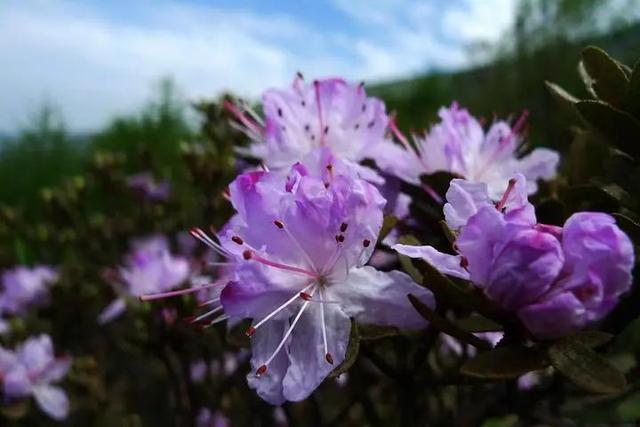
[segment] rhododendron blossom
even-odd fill
[[[442,171],[458,175],[472,182],[487,184],[490,198],[497,201],[500,197],[510,178],[517,173],[523,174],[528,180],[527,189],[529,195],[537,191],[536,179],[548,180],[555,177],[559,156],[557,152],[543,148],[537,148],[527,155],[520,157],[522,138],[519,134],[522,130],[526,114],[520,117],[512,127],[506,121],[497,121],[485,132],[480,123],[465,109],[459,108],[456,102],[449,108],[441,108],[439,112],[441,122],[434,126],[426,136],[415,136],[413,146],[391,121],[390,126],[397,138],[402,142],[402,146],[389,144],[376,146],[375,160],[381,169],[414,185],[421,185],[420,176]]]
[[[589,323],[603,318],[615,305],[620,295],[630,289],[634,256],[632,242],[616,225],[613,217],[602,213],[583,212],[572,215],[562,227],[537,224],[534,209],[527,199],[525,177],[518,174],[509,184],[501,200],[495,205],[490,199],[486,185],[454,179],[447,194],[448,202],[444,208],[448,224],[459,230],[455,245],[458,255],[444,254],[429,246],[394,245],[394,249],[407,256],[424,259],[446,274],[469,280],[484,291],[487,296],[507,310],[515,311],[528,329],[539,338],[555,338],[578,330]]]
[[[196,231],[197,236],[229,257],[227,283],[222,286],[220,300],[227,316],[254,319],[247,333],[252,339],[252,364],[254,371],[248,376],[249,384],[264,399],[276,405],[288,400],[297,401],[306,398],[345,357],[351,329],[351,318],[364,323],[410,328],[424,328],[425,322],[411,307],[405,295],[412,293],[432,307],[433,298],[430,292],[414,283],[406,274],[397,271],[381,272],[365,265],[372,253],[382,224],[382,212],[385,202],[374,186],[359,178],[354,170],[333,156],[326,148],[311,152],[304,161],[293,166],[288,175],[270,172],[250,172],[240,175],[230,186],[230,199],[237,213],[217,237],[220,243]]]
[[[253,141],[249,148],[241,152],[260,160],[267,168],[286,173],[293,164],[300,161],[310,152],[318,147],[329,147],[334,155],[356,170],[363,178],[380,184],[384,180],[373,170],[358,163],[371,157],[378,145],[392,145],[390,141],[385,140],[385,134],[389,120],[383,102],[375,98],[367,97],[363,84],[352,85],[339,78],[331,78],[313,81],[312,84],[305,84],[302,75],[297,75],[289,89],[272,89],[265,92],[262,98],[264,120],[250,109],[226,103],[227,108],[233,113],[241,124],[241,128]]]
[[[41,335],[37,337],[29,338],[14,351],[6,349],[0,346],[0,379],[5,397],[10,400],[33,396],[41,409],[54,419],[59,420],[65,419],[69,411],[69,403],[65,392],[60,388],[51,384],[61,380],[66,374],[71,364],[71,359],[67,357],[58,358],[54,356],[52,341],[48,335]]]
[[[56,269],[46,266],[38,266],[31,268],[24,266],[18,266],[13,269],[5,271],[2,275],[0,295],[0,313],[4,313],[14,315],[24,315],[30,307],[45,304],[49,297],[49,287],[58,280],[59,275]]]
[[[99,319],[100,323],[106,323],[119,316],[126,308],[125,295],[137,297],[146,294],[166,291],[177,287],[187,280],[190,274],[190,267],[187,259],[181,256],[171,255],[167,239],[163,236],[152,236],[147,238],[132,241],[132,250],[125,258],[125,264],[119,268],[114,278],[114,287],[120,296],[109,305],[100,315]]]

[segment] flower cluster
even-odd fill
[[[620,295],[629,290],[632,279],[631,273],[634,263],[633,245],[627,235],[619,229],[611,215],[592,212],[575,213],[560,227],[537,223],[534,207],[527,200],[527,184],[524,175],[517,175],[509,181],[505,194],[497,204],[492,203],[487,186],[454,178],[447,193],[447,203],[444,208],[447,224],[459,233],[455,242],[456,255],[445,254],[429,246],[394,245],[394,249],[405,255],[424,259],[446,274],[472,281],[491,299],[507,310],[514,311],[532,334],[539,338],[556,338],[578,330],[590,323],[601,319],[615,306]]]
[[[252,143],[238,152],[262,162],[262,168],[245,170],[230,185],[226,195],[236,213],[218,233],[210,234],[196,228],[190,233],[223,259],[209,263],[219,269],[216,280],[200,277],[201,286],[172,291],[185,277],[173,280],[166,256],[149,275],[133,263],[120,274],[126,278],[132,293],[148,300],[195,293],[207,311],[191,320],[205,327],[227,320],[234,324],[250,318],[251,367],[247,383],[265,400],[273,404],[306,399],[345,358],[354,322],[410,330],[425,328],[427,323],[406,298],[410,294],[427,309],[435,309],[435,299],[431,292],[400,271],[380,271],[368,264],[379,241],[385,211],[409,219],[411,198],[401,192],[399,181],[422,187],[421,176],[444,170],[463,179],[452,179],[443,209],[448,226],[456,233],[455,255],[443,253],[430,246],[393,245],[398,253],[427,260],[442,272],[471,282],[503,308],[516,313],[535,339],[548,339],[564,336],[604,317],[630,287],[634,253],[628,237],[619,229],[610,215],[586,212],[572,215],[562,227],[539,224],[527,196],[537,191],[537,180],[555,178],[559,157],[555,151],[537,148],[525,156],[522,134],[526,113],[512,125],[502,121],[494,122],[485,133],[479,121],[455,104],[440,111],[441,121],[425,136],[407,140],[378,99],[367,97],[363,85],[351,85],[340,79],[319,80],[307,85],[299,74],[289,89],[271,89],[263,95],[262,116],[243,104],[224,103]],[[194,365],[193,376],[203,377],[206,363]],[[140,285],[134,285],[137,276],[144,275]],[[429,187],[434,200],[442,200]],[[395,236],[384,241],[392,245]]]
[[[0,347],[0,380],[3,386],[4,398],[9,401],[33,396],[41,409],[54,419],[59,420],[66,418],[69,410],[69,403],[65,393],[61,388],[52,384],[63,379],[71,365],[71,359],[67,357],[55,358],[51,338],[47,335],[41,335],[37,337],[31,337],[13,351]]]

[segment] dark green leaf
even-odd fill
[[[498,347],[486,352],[478,355],[464,364],[461,369],[461,373],[473,377],[499,380],[516,378],[529,372],[539,370],[545,368],[549,363],[547,359],[537,350],[533,348],[521,347]]]
[[[627,93],[625,102],[626,110],[628,111],[636,117],[640,119],[640,59],[635,65],[633,69],[629,83],[627,89]]]
[[[614,196],[604,190],[600,187],[593,185],[582,185],[571,187],[561,192],[561,199],[572,206],[575,211],[584,210],[615,211],[619,209],[620,203]]]
[[[589,46],[582,51],[582,59],[585,69],[591,78],[592,88],[599,98],[617,107],[620,107],[625,97],[628,79],[622,68],[605,52],[601,49],[593,46]]]
[[[30,404],[29,399],[24,399],[13,403],[7,404],[0,407],[0,414],[7,418],[16,420],[21,418],[25,416],[29,410]]]
[[[385,215],[383,221],[380,233],[378,239],[378,243],[385,239],[387,236],[398,223],[398,218],[392,215]]]
[[[375,340],[383,338],[397,335],[399,332],[397,328],[388,326],[383,326],[363,324],[359,324],[357,328],[358,330],[359,338],[362,340]]]
[[[447,221],[441,220],[440,223],[441,226],[444,234],[450,244],[452,245],[454,244],[457,237],[455,232],[449,228],[449,227],[446,222]]]
[[[582,118],[611,141],[620,150],[637,157],[640,153],[640,122],[627,113],[600,101],[581,101],[576,103],[576,107]]]
[[[629,236],[636,244],[640,244],[640,225],[639,223],[624,215],[619,213],[614,213],[613,215],[615,218],[617,223],[623,231],[625,231]]]
[[[450,321],[440,316],[424,304],[417,298],[410,294],[408,296],[409,300],[418,313],[436,329],[459,340],[463,343],[469,344],[481,350],[488,350],[492,348],[489,343],[462,329]]]
[[[595,330],[587,330],[576,333],[571,338],[585,346],[591,348],[595,348],[607,343],[615,336],[606,332]]]
[[[357,358],[359,352],[360,344],[360,340],[358,328],[356,323],[352,318],[351,323],[351,327],[349,343],[346,352],[345,358],[343,362],[332,371],[329,375],[330,378],[334,378],[339,376],[350,369],[350,368],[355,362]]]
[[[604,358],[574,337],[567,337],[556,342],[549,347],[548,354],[553,366],[578,386],[588,391],[598,393],[617,393],[623,391],[626,386],[625,377]]]
[[[423,277],[419,270],[415,267],[411,259],[405,255],[398,254],[400,263],[406,273],[410,275],[415,282],[421,285],[423,281]],[[398,243],[407,245],[411,245],[416,246],[421,244],[415,236],[409,235],[405,235],[407,236],[402,236],[398,239]]]
[[[232,345],[240,347],[250,347],[250,339],[246,333],[251,325],[252,321],[248,319],[246,319],[227,329],[226,338],[226,342]]]
[[[458,320],[456,323],[458,327],[469,332],[487,332],[500,331],[504,328],[499,324],[493,321],[482,316],[476,315],[472,315],[472,316]]]
[[[563,106],[571,108],[573,107],[575,103],[579,101],[579,99],[575,97],[558,85],[549,81],[545,81],[545,85],[549,91]]]

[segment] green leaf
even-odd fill
[[[626,381],[624,376],[604,358],[574,337],[567,337],[553,343],[548,349],[548,355],[554,367],[579,387],[591,392],[609,394],[622,392],[626,387]]]
[[[387,236],[398,223],[398,218],[392,215],[385,215],[383,221],[380,233],[378,239],[378,243],[385,239]]]
[[[410,275],[415,282],[422,285],[423,281],[423,277],[419,270],[415,267],[410,257],[398,253],[399,260],[402,267],[405,272]],[[408,245],[416,246],[421,244],[415,236],[411,235],[402,236],[398,239],[398,243]]]
[[[461,368],[461,373],[471,377],[500,380],[516,378],[529,372],[544,369],[549,363],[542,353],[533,348],[521,347],[498,347],[486,352],[478,355],[464,364]]]
[[[595,330],[584,330],[586,331],[581,331],[573,335],[572,338],[574,340],[589,348],[595,348],[607,343],[615,336],[606,332]]]
[[[518,425],[519,416],[513,414],[503,416],[499,417],[492,417],[487,419],[482,423],[481,427],[510,427]]]
[[[492,348],[491,344],[462,329],[450,321],[440,316],[423,303],[413,295],[409,294],[408,296],[409,300],[418,313],[436,329],[459,340],[463,343],[469,344],[481,350],[488,350]]]
[[[375,340],[387,337],[398,335],[399,331],[396,327],[384,326],[364,324],[358,324],[357,331],[358,329],[359,338],[362,340]]]
[[[640,244],[640,225],[639,223],[624,215],[619,213],[614,213],[613,215],[615,218],[617,223],[622,230],[629,235],[629,236],[636,244]]]
[[[455,232],[449,228],[448,224],[444,220],[440,220],[440,224],[444,234],[448,241],[453,246],[455,242],[457,237]]]
[[[469,332],[487,332],[502,331],[503,327],[499,324],[491,320],[479,315],[472,315],[466,318],[460,319],[456,322],[458,327]]]
[[[640,122],[626,112],[617,109],[601,101],[593,101],[589,100],[577,102],[576,107],[581,117],[595,129],[608,138],[618,149],[636,157],[640,155]]]
[[[585,69],[591,78],[591,86],[593,90],[597,95],[599,99],[603,100],[615,106],[620,107],[625,98],[628,80],[627,76],[623,70],[614,59],[601,49],[593,46],[589,46],[582,51],[582,59]]]
[[[561,103],[565,107],[573,108],[574,104],[580,100],[575,97],[558,85],[549,81],[545,81],[545,85],[553,97]]]
[[[30,403],[28,399],[24,399],[10,404],[6,404],[0,407],[0,414],[7,418],[16,420],[24,417],[27,413],[30,407]]]
[[[574,211],[585,210],[598,210],[608,212],[619,210],[620,202],[613,195],[605,191],[600,187],[593,185],[581,185],[568,188],[561,192],[561,199],[573,207]]]
[[[359,352],[360,344],[360,338],[357,323],[352,319],[351,322],[351,327],[349,343],[347,348],[345,357],[342,363],[333,370],[329,375],[330,378],[335,378],[348,371],[355,362],[357,358]]]
[[[241,347],[245,348],[251,346],[250,339],[247,335],[247,330],[250,328],[252,321],[248,319],[246,319],[227,329],[226,336],[226,342],[234,346]]]
[[[635,65],[632,71],[629,83],[627,87],[627,92],[625,102],[626,110],[633,114],[635,117],[640,119],[640,59]]]

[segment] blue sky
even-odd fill
[[[297,70],[310,77],[340,75],[352,80],[379,81],[406,77],[431,69],[454,69],[468,66],[470,59],[465,50],[469,43],[497,40],[511,24],[516,0],[329,0],[325,1],[295,0],[210,1],[202,0],[75,1],[53,0],[8,0],[0,6],[0,56],[3,62],[0,83],[0,131],[13,131],[21,127],[43,102],[48,101],[58,106],[70,128],[77,130],[91,130],[103,125],[113,115],[134,111],[148,99],[153,84],[163,77],[172,76],[186,98],[193,99],[214,96],[224,90],[231,90],[243,96],[257,97],[265,88],[287,84]]]

